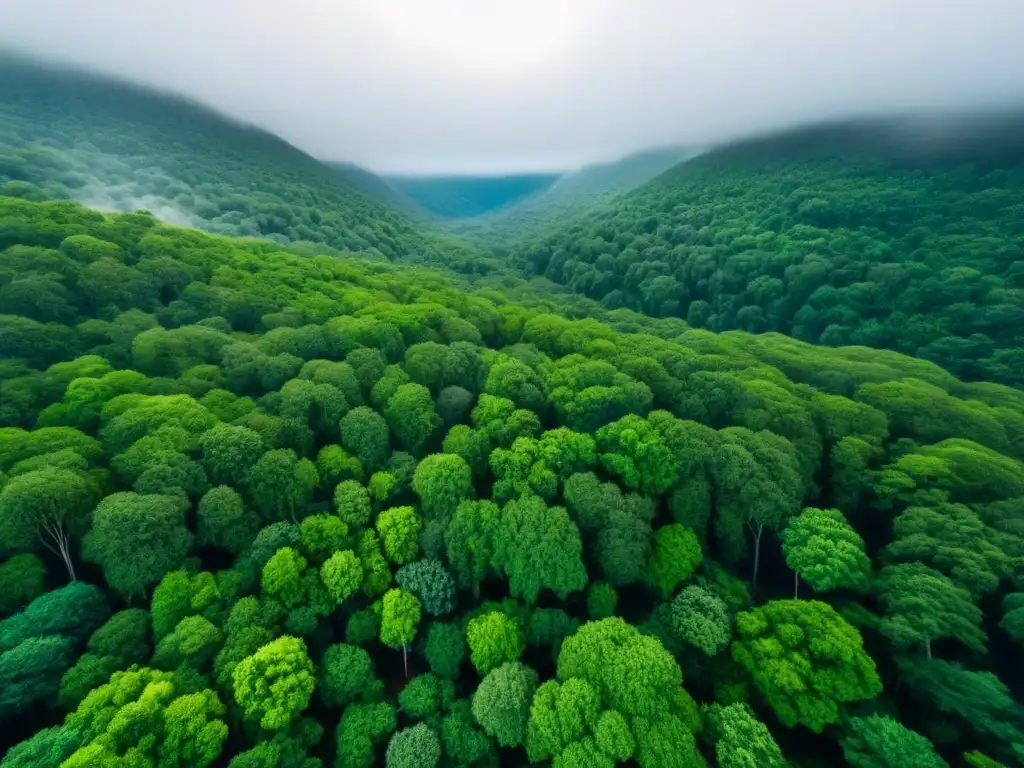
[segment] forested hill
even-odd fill
[[[523,198],[547,189],[559,179],[560,173],[536,173],[499,176],[477,175],[415,176],[406,175],[385,177],[385,181],[402,194],[411,198],[427,213],[443,219],[461,219],[480,215],[512,205]]]
[[[823,125],[758,138],[717,149],[682,164],[608,206],[551,229],[514,253],[528,269],[600,301],[607,307],[629,307],[657,316],[681,316],[694,326],[716,330],[779,331],[807,341],[829,345],[852,344],[893,349],[938,362],[961,377],[1024,385],[1024,115],[1018,113],[965,119],[874,120]]]
[[[572,321],[561,296],[511,299],[522,287],[500,277],[469,283],[429,268],[297,252],[265,240],[235,239],[163,225],[145,213],[103,214],[68,201],[40,203],[0,196],[0,744],[1,768],[87,768],[116,765],[251,768],[492,768],[499,765],[660,768],[1017,766],[1024,763],[1024,689],[1019,671],[1024,614],[1024,393],[994,383],[965,383],[933,364],[881,349],[816,347],[779,334],[716,333],[620,310]]]
[[[685,159],[697,154],[698,150],[687,148],[667,148],[636,153],[610,163],[588,165],[563,175],[552,184],[512,204],[485,214],[448,223],[449,229],[485,246],[506,250],[515,244],[531,237],[554,223],[585,212],[652,179]]]
[[[188,100],[104,77],[0,55],[0,194],[38,200],[66,197],[109,210],[146,209],[165,220],[228,235],[268,237],[280,241],[312,241],[345,250],[444,266],[468,272],[489,270],[494,264],[484,254],[430,229],[363,184],[332,169],[270,133],[238,122]]]

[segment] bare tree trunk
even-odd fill
[[[472,592],[474,600],[474,603],[479,603],[481,590],[480,583],[479,581],[474,581],[472,587]]]
[[[44,539],[41,540],[45,547],[59,556],[64,563],[69,575],[70,581],[76,581],[76,576],[73,563],[70,552],[69,540],[65,531],[61,528],[59,524],[47,521],[43,521],[41,525],[43,530],[48,537],[52,540],[56,547],[52,546]]]
[[[799,577],[798,572],[794,571],[794,599],[798,599]]]
[[[928,660],[932,660],[932,652],[931,648],[930,641],[926,641],[926,655]]]
[[[403,644],[403,659],[404,669],[406,680],[409,676],[408,670],[407,653],[407,644]]]

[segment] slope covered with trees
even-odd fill
[[[310,241],[343,250],[415,262],[436,264],[463,271],[486,271],[495,265],[484,253],[465,246],[440,232],[433,232],[388,199],[375,195],[367,183],[328,167],[269,132],[239,123],[188,100],[96,75],[0,56],[0,191],[32,200],[72,198],[101,209],[128,211],[143,208],[167,221],[229,235],[271,238],[279,242]]]
[[[636,153],[610,163],[593,164],[565,174],[545,188],[503,208],[481,215],[447,223],[449,229],[485,246],[504,250],[552,225],[596,207],[645,183],[684,160],[696,154],[697,150],[685,148],[667,148]]]
[[[434,216],[446,219],[460,219],[477,216],[513,205],[522,198],[542,192],[558,181],[560,173],[536,173],[498,176],[474,175],[429,176],[399,175],[385,177],[385,181],[401,193],[411,198],[424,210]]]
[[[105,215],[66,201],[41,203],[0,196],[0,563],[0,710],[5,768],[123,765],[338,768],[524,765],[690,767],[875,766],[1019,765],[1024,759],[1024,706],[1013,659],[1019,658],[1024,607],[1024,394],[997,384],[963,383],[933,364],[887,351],[820,348],[779,335],[719,334],[620,310],[577,321],[561,315],[561,297],[511,301],[499,280],[475,288],[424,268],[321,255],[166,226],[141,213]]]
[[[629,307],[656,316],[679,316],[695,326],[715,330],[779,331],[807,341],[830,345],[852,344],[893,349],[937,362],[963,378],[1024,385],[1024,114],[1003,114],[984,117],[862,121],[819,126],[755,139],[720,148],[681,165],[614,203],[553,229],[515,252],[527,268],[612,307]]]

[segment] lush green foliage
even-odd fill
[[[681,316],[694,326],[715,330],[780,331],[808,341],[831,345],[854,344],[893,349],[935,361],[963,378],[1024,385],[1024,278],[1020,199],[1024,186],[1024,159],[1018,138],[1023,123],[1018,116],[953,126],[944,139],[920,138],[900,122],[845,123],[815,127],[730,145],[685,162],[646,185],[596,211],[560,224],[515,252],[530,270],[613,307],[629,307],[660,317]]]
[[[1024,759],[1024,723],[1008,656],[1023,636],[1024,395],[1001,384],[962,382],[933,364],[887,351],[819,348],[777,335],[721,334],[616,309],[573,320],[588,306],[515,283],[468,282],[425,269],[295,250],[166,226],[141,213],[104,215],[67,201],[39,203],[0,195],[0,541],[0,716],[10,765],[288,766],[469,765],[552,761],[555,766],[769,766],[846,758],[863,765],[996,760],[1010,766]]]

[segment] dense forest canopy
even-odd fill
[[[684,163],[608,206],[553,228],[515,251],[526,268],[612,307],[628,307],[656,316],[679,316],[695,326],[715,330],[777,331],[825,345],[855,344],[893,349],[937,362],[962,378],[1024,385],[1024,113],[953,119],[852,121],[792,131],[726,146]]]
[[[191,101],[87,73],[58,69],[0,55],[0,191],[33,200],[72,198],[101,209],[129,211],[144,207],[165,220],[228,235],[265,237],[281,242],[308,241],[392,259],[437,264],[464,272],[488,271],[495,263],[485,254],[431,230],[385,197],[378,195],[362,174],[351,168],[332,169],[268,132],[236,122]]]
[[[624,197],[677,159],[658,153],[588,170],[465,227],[481,243],[523,242],[510,259],[452,239],[416,217],[417,206],[374,175],[348,164],[324,165],[277,138],[174,97],[0,58],[0,748],[2,768],[370,768],[484,768],[529,764],[568,768],[826,768],[998,768],[1024,764],[1024,683],[1014,664],[1024,643],[1024,237],[1022,120],[944,125],[871,121],[823,126],[732,144],[687,161]]]
[[[680,766],[874,766],[1017,765],[1024,759],[1024,709],[1012,659],[1019,655],[1024,607],[1024,394],[999,384],[965,383],[930,362],[866,348],[821,348],[777,334],[715,333],[619,310],[575,321],[559,313],[564,301],[519,285],[526,302],[509,300],[498,279],[475,286],[433,271],[173,228],[144,213],[103,214],[67,201],[40,203],[0,196],[0,420],[0,611],[0,711],[7,754],[2,766],[189,765],[424,768],[508,764]]]

